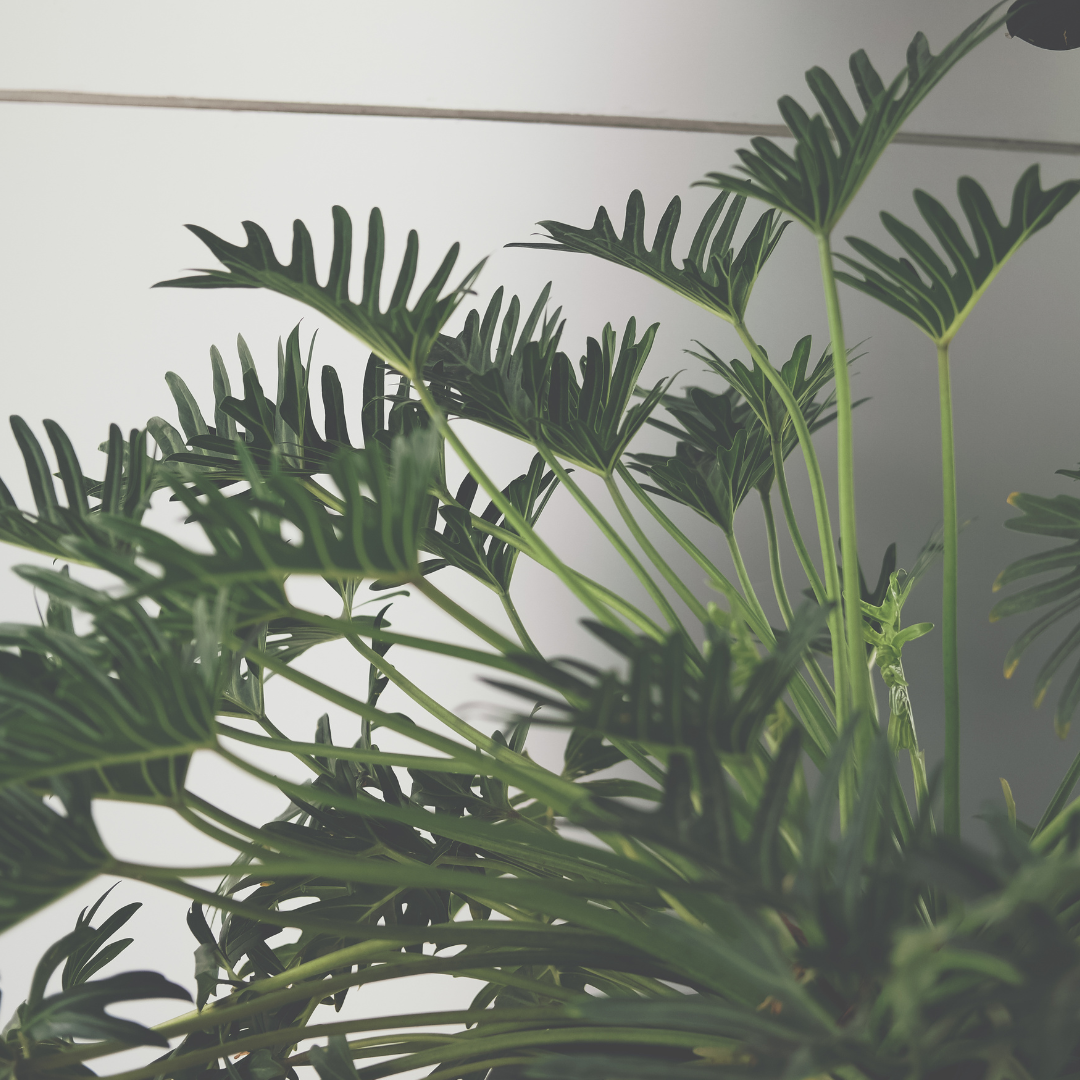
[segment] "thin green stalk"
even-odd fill
[[[786,626],[790,627],[794,616],[783,578],[776,527],[772,509],[770,495],[767,490],[759,490],[766,527],[770,564],[770,573],[777,602]]]
[[[834,605],[829,614],[829,626],[834,665],[837,708],[842,728],[847,722],[852,705],[850,659],[846,645],[843,618],[840,605],[841,591],[835,555],[835,548],[824,480],[806,420],[788,385],[753,338],[742,321],[732,324],[754,361],[763,372],[783,402],[800,444],[810,483],[823,562],[826,600]],[[854,791],[851,785],[840,785],[852,788],[841,799],[841,818],[846,821],[844,806],[853,807]],[[861,650],[862,635],[860,626],[858,641]],[[859,667],[864,664],[860,656]]]
[[[358,634],[347,634],[346,638],[355,650],[376,669],[424,709],[451,729],[483,750],[491,751],[495,745],[491,739],[470,725],[425,692],[400,672],[390,661],[365,644]]]
[[[846,627],[851,683],[851,705],[859,714],[869,714],[871,710],[871,691],[863,637],[855,504],[852,398],[846,348],[829,235],[818,234],[819,257],[832,345],[836,410],[838,460],[838,495],[843,573],[843,610]]]
[[[511,597],[509,592],[501,592],[500,597],[504,609],[524,649],[528,652],[539,657],[541,654],[529,634]]]
[[[945,696],[945,747],[943,785],[944,813],[944,832],[957,838],[960,834],[960,718],[957,597],[958,562],[958,523],[954,439],[949,362],[949,345],[939,344],[937,350],[940,408],[944,528],[942,641]]]
[[[776,598],[786,625],[790,628],[794,615],[783,578],[776,527],[771,504],[771,499],[768,491],[761,491],[760,494],[766,525],[770,559],[770,570]],[[812,654],[808,653],[805,662],[806,667],[814,684],[830,708],[835,709],[835,694],[819,664]]]
[[[259,665],[316,694],[320,697],[379,726],[386,727],[432,748],[454,756],[462,752],[472,752],[469,748],[405,720],[397,715],[385,712],[340,691],[298,670],[268,653],[252,648],[246,648],[241,640],[233,638],[228,644]],[[490,750],[494,744],[492,740],[448,712],[448,726],[481,749]]]
[[[634,517],[617,486],[613,477],[604,479],[609,493],[624,521],[642,550],[699,621],[709,623],[708,612],[652,544]]]
[[[823,604],[827,602],[827,590],[814,565],[801,533],[791,500],[786,475],[785,464],[779,440],[772,438],[772,456],[777,487],[780,493],[782,507],[790,536],[805,575],[819,603]]]
[[[745,604],[735,585],[726,577],[674,523],[662,510],[636,480],[624,464],[620,463],[617,467],[618,475],[651,515],[708,576],[711,584],[736,606],[745,608]]]
[[[503,653],[520,653],[520,647],[462,607],[435,586],[424,576],[410,583],[419,592],[482,640]]]
[[[737,575],[747,601],[751,606],[759,620],[768,626],[769,622],[754,589],[746,567],[738,544],[733,532],[725,532],[724,534],[735,566]],[[770,629],[770,637],[775,638]]]
[[[711,583],[728,599],[734,613],[744,620],[768,648],[774,648],[776,643],[770,626],[763,613],[759,615],[737,589],[681,531],[653,501],[624,466],[619,465],[619,474],[630,489],[659,523],[708,575]],[[820,755],[827,754],[835,739],[835,724],[799,674],[792,682],[790,692],[816,748]],[[830,695],[830,708],[834,708]]]
[[[540,452],[565,489],[569,491],[574,498],[631,569],[672,629],[683,630],[682,624],[667,598],[623,539],[577,485],[552,453],[540,447]]]

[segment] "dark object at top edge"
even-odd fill
[[[1023,0],[1016,0],[1008,10],[1007,28],[1010,35],[1044,50],[1064,51],[1080,48],[1080,0],[1037,0],[1033,3]]]

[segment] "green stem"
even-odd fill
[[[743,590],[746,599],[752,608],[758,620],[769,627],[769,622],[753,587],[738,544],[733,532],[729,533],[724,533],[735,567],[737,575]],[[770,637],[775,642],[775,637],[772,633],[770,627]]]
[[[805,575],[819,603],[824,604],[827,600],[827,591],[814,565],[801,533],[791,500],[782,450],[779,439],[772,439],[772,454],[775,477],[788,530]]]
[[[624,466],[619,465],[619,474],[630,489],[661,525],[707,574],[712,585],[728,599],[733,613],[746,622],[769,649],[775,648],[775,638],[767,619],[759,615],[737,589],[693,543],[678,528],[649,497]],[[816,748],[822,755],[827,754],[835,739],[835,726],[800,674],[791,683],[791,693]]]
[[[956,837],[960,835],[960,710],[959,685],[957,587],[958,567],[958,523],[954,441],[948,343],[939,344],[937,350],[940,408],[944,528],[942,640],[945,695],[945,750],[943,784],[945,834]]]
[[[851,706],[859,715],[868,715],[871,711],[871,692],[863,637],[855,504],[854,463],[851,385],[839,300],[834,272],[830,239],[827,234],[818,234],[819,257],[832,345],[836,408],[838,463],[838,495],[843,573],[843,610],[846,627],[851,684]],[[842,709],[842,723],[848,723],[854,716],[845,717]]]
[[[811,487],[825,576],[825,597],[833,606],[829,615],[829,626],[835,674],[836,698],[841,727],[845,726],[851,711],[851,677],[849,655],[846,647],[843,620],[840,603],[841,591],[835,555],[835,548],[824,480],[805,418],[788,385],[750,334],[744,323],[736,322],[734,326],[754,362],[763,372],[785,405],[801,447]],[[844,803],[853,804],[853,789],[847,798],[841,798],[841,819],[845,819]],[[862,635],[860,626],[858,641],[861,649]],[[859,666],[864,666],[860,655]]]
[[[531,638],[509,593],[510,592],[501,592],[500,597],[504,609],[524,649],[538,658],[542,655]]]
[[[409,584],[462,625],[488,644],[505,654],[520,653],[520,647],[463,608],[430,582],[427,578],[422,576]]]
[[[565,489],[570,493],[609,542],[629,566],[672,629],[683,630],[682,624],[666,597],[622,538],[573,480],[554,455],[541,447],[540,452]]]
[[[790,627],[794,616],[783,579],[776,527],[772,509],[770,496],[767,490],[759,490],[766,527],[770,562],[770,570],[775,596],[786,626]]]
[[[610,496],[631,533],[642,550],[673,589],[698,620],[706,624],[709,620],[707,611],[652,544],[634,517],[617,486],[613,477],[609,476],[605,481]]]
[[[786,625],[790,627],[794,617],[789,597],[783,579],[779,550],[777,532],[768,490],[760,492],[767,533],[770,559],[770,569],[776,598]],[[819,664],[812,654],[808,653],[805,660],[806,667],[814,684],[830,708],[835,709],[835,697],[834,692]]]

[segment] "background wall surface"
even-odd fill
[[[243,217],[260,222],[284,251],[293,217],[307,221],[324,264],[330,252],[330,205],[341,202],[361,229],[371,206],[381,206],[388,227],[388,266],[399,259],[409,227],[421,233],[421,275],[431,272],[451,242],[463,241],[462,270],[487,257],[476,300],[481,307],[499,284],[530,302],[548,279],[567,319],[566,350],[576,356],[605,323],[661,323],[645,381],[680,372],[679,384],[716,384],[684,350],[698,339],[729,359],[743,354],[729,327],[641,278],[597,261],[502,246],[531,236],[540,218],[586,224],[603,203],[618,222],[630,189],[641,188],[652,225],[673,194],[684,198],[684,244],[711,196],[688,186],[709,170],[731,167],[741,139],[715,135],[430,120],[255,114],[0,103],[0,306],[4,405],[34,423],[51,416],[67,428],[89,472],[109,421],[130,429],[155,414],[175,418],[162,374],[173,369],[211,405],[208,347],[216,343],[238,372],[233,342],[241,331],[269,378],[277,342],[301,317],[304,339],[317,330],[316,363],[333,363],[355,401],[367,353],[340,330],[280,297],[263,293],[150,291],[151,283],[213,260],[180,225],[192,221],[235,240]],[[775,123],[775,98],[787,92],[811,104],[801,72],[820,63],[847,89],[847,55],[863,46],[886,77],[900,70],[911,34],[924,29],[935,51],[982,11],[983,1],[757,0],[486,2],[192,2],[182,5],[0,1],[0,85],[8,88],[627,114]],[[973,519],[961,540],[964,827],[978,836],[974,814],[1010,780],[1021,817],[1036,818],[1077,748],[1053,735],[1050,715],[1029,706],[1035,655],[1006,683],[1001,660],[1024,622],[987,623],[995,574],[1032,545],[1002,528],[1009,491],[1069,492],[1072,483],[1052,474],[1080,458],[1075,418],[1080,400],[1080,307],[1076,301],[1080,215],[1074,206],[1017,257],[965,328],[953,351],[961,518]],[[870,571],[893,540],[905,565],[941,519],[934,349],[908,322],[848,290],[842,295],[849,342],[866,340],[854,391],[871,399],[855,417],[860,549]],[[911,131],[1077,140],[1078,55],[1045,53],[1000,35],[962,63],[907,125]],[[839,230],[884,243],[880,209],[913,219],[911,191],[922,186],[955,210],[955,179],[972,174],[1002,209],[1031,155],[900,146],[890,148]],[[809,332],[819,354],[827,339],[813,242],[793,227],[757,287],[748,319],[775,361]],[[181,932],[184,901],[125,884],[115,900],[144,899],[127,967],[156,967],[188,983],[193,943]],[[104,887],[97,882],[0,938],[0,1024],[22,998],[37,956]],[[517,593],[543,651],[601,657],[570,603],[532,566],[521,567]],[[169,864],[211,862],[225,855],[144,809],[103,807],[101,826],[121,855],[137,853],[151,837]],[[637,584],[615,566],[569,499],[559,496],[545,517],[546,536],[577,566],[637,599]],[[933,762],[942,749],[940,637],[933,633],[905,653],[919,734]],[[497,697],[466,671],[400,661],[482,722],[495,724]],[[768,561],[759,509],[748,499],[737,520],[750,571],[768,594]],[[354,995],[355,1009],[417,1008],[419,995],[443,995],[448,981]],[[466,430],[469,445],[498,459],[497,478],[507,483],[529,457],[480,430]],[[37,620],[34,595],[5,570],[0,585],[4,621]],[[904,617],[939,622],[939,572],[919,587]],[[15,440],[0,432],[0,474],[20,498],[27,495]],[[277,700],[282,726],[306,739],[316,718],[282,691]],[[414,600],[395,609],[396,624],[439,633],[438,616]],[[1041,162],[1045,186],[1077,174],[1077,158],[1047,155]],[[721,565],[720,537],[686,511],[679,519]],[[811,520],[805,473],[796,454],[788,467],[800,512]],[[343,680],[367,676],[340,653],[319,669]],[[196,761],[196,782],[221,797],[222,773]],[[835,474],[834,436],[817,439],[827,477]],[[466,1002],[476,986],[461,980],[449,990]],[[27,562],[26,553],[4,550],[3,566]],[[267,818],[282,808],[274,792],[266,795]],[[445,586],[474,601],[466,584],[447,581]],[[785,548],[787,574],[796,581],[794,552]],[[131,1016],[165,1015],[151,1002]]]

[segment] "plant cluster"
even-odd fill
[[[313,308],[354,335],[368,352],[361,400],[348,401],[333,367],[316,371],[296,328],[279,348],[273,395],[240,337],[239,374],[212,348],[213,421],[178,375],[167,375],[180,429],[158,416],[128,436],[110,428],[102,481],[88,476],[60,425],[44,421],[52,458],[23,419],[12,418],[35,506],[23,509],[0,482],[0,538],[55,560],[15,572],[49,599],[40,625],[0,625],[0,930],[102,875],[146,882],[190,900],[194,1007],[151,1029],[105,1011],[134,999],[191,997],[154,971],[100,976],[132,940],[116,938],[137,904],[103,915],[104,896],[40,958],[29,993],[0,1038],[0,1078],[85,1077],[96,1060],[137,1045],[163,1053],[111,1080],[279,1080],[311,1065],[322,1080],[370,1080],[420,1069],[432,1080],[642,1080],[702,1077],[1025,1080],[1080,1077],[1080,802],[1068,802],[1080,773],[1079,756],[1036,826],[1019,821],[1007,786],[990,853],[960,838],[957,507],[949,373],[949,345],[1007,260],[1080,192],[1080,180],[1043,190],[1035,167],[1021,175],[1004,225],[974,179],[958,184],[970,237],[936,198],[915,192],[928,234],[883,214],[899,256],[849,237],[850,254],[833,253],[834,230],[900,126],[951,68],[1006,21],[999,4],[936,55],[918,34],[900,74],[886,84],[861,51],[850,60],[861,116],[822,69],[806,75],[819,114],[781,99],[795,150],[754,138],[737,172],[708,175],[718,192],[679,263],[673,255],[682,204],[673,199],[649,244],[641,194],[631,194],[621,235],[602,207],[590,228],[549,221],[541,247],[596,256],[648,276],[728,323],[743,351],[737,359],[698,345],[711,382],[674,392],[670,381],[641,381],[657,327],[604,327],[571,357],[547,288],[530,307],[498,290],[453,336],[445,328],[476,286],[481,266],[455,278],[456,246],[420,288],[414,232],[388,299],[383,292],[384,229],[372,211],[357,301],[350,215],[336,206],[329,276],[320,282],[308,229],[296,221],[290,261],[281,263],[265,231],[248,221],[242,247],[192,226],[221,266],[163,286],[270,289]],[[944,526],[908,573],[889,549],[872,590],[858,560],[849,350],[838,285],[859,289],[909,318],[934,343],[940,380]],[[1049,608],[1008,654],[1007,675],[1033,640],[1080,610],[1080,499],[1014,494],[1014,528],[1068,542],[1009,566],[995,586],[1060,572],[999,602],[996,616]],[[750,293],[792,223],[817,238],[829,333],[826,349],[803,337],[777,366],[746,322]],[[910,591],[939,553],[944,565],[945,758],[929,772],[916,733],[902,646],[932,629],[901,618]],[[96,830],[93,807],[102,799],[162,807],[237,854],[230,865],[172,866],[119,860]],[[612,659],[604,666],[540,653],[513,596],[521,557],[548,573]],[[410,652],[475,664],[521,704],[489,735],[398,665]],[[573,499],[646,591],[644,608],[578,570],[540,521],[552,498]],[[358,987],[416,975],[469,977],[482,985],[469,1008],[402,1015],[340,1014]],[[248,820],[191,791],[187,773],[196,752],[228,762],[237,782],[277,792],[283,809],[273,821]],[[740,555],[735,519],[755,491],[765,517],[779,626],[772,626]],[[502,488],[468,450],[460,419],[528,445],[529,469]],[[392,608],[421,597],[461,626],[453,641],[397,632]],[[368,677],[333,685],[310,674],[302,657],[331,641],[354,650]],[[496,594],[507,618],[497,626],[449,596],[438,583],[455,572]],[[732,582],[679,526],[688,508],[720,532],[737,570]],[[813,436],[829,427],[838,439],[838,519],[834,528]],[[546,769],[529,755],[528,732],[539,723],[566,731],[562,770]],[[196,539],[187,544],[153,526],[154,494],[181,505]],[[816,518],[805,536],[788,491],[791,460],[808,472]],[[693,562],[715,599],[705,600],[650,537],[662,533]],[[779,529],[787,529],[809,589],[794,602],[780,561]],[[1080,627],[1072,626],[1037,678],[1037,697],[1080,648]],[[277,714],[272,679],[307,691],[311,717]],[[338,614],[307,609],[289,584],[303,577],[326,587]],[[1080,702],[1080,663],[1066,679],[1055,718],[1062,735]],[[253,746],[303,765],[304,783],[251,759]],[[673,440],[665,454],[630,449],[646,424]],[[768,204],[748,230],[740,228],[749,199]],[[902,750],[912,769],[914,805],[899,778]],[[610,496],[614,520],[589,496],[594,484]],[[448,456],[467,474],[451,491]],[[377,614],[365,613],[361,589],[376,592]],[[385,707],[390,686],[410,712]]]

